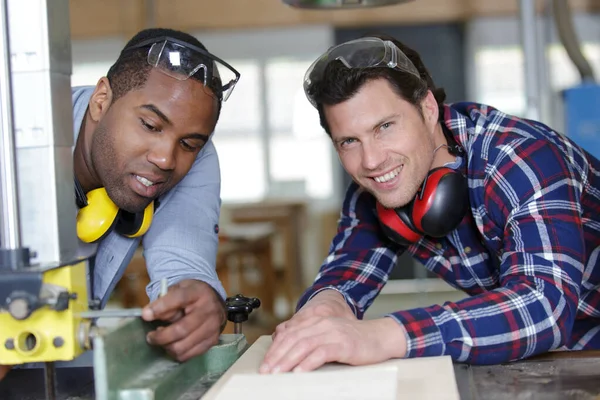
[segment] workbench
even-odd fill
[[[600,400],[600,351],[554,352],[522,361],[499,365],[489,366],[471,366],[463,364],[455,364],[454,369],[461,400],[587,400]]]
[[[139,340],[143,324],[136,320],[120,329],[118,333],[96,343],[94,357],[101,357],[95,363],[106,366],[106,370],[95,375],[92,367],[56,368],[58,400],[93,400],[98,390],[106,393],[106,399],[149,400],[199,400],[204,394],[247,348],[244,335],[223,335],[221,343],[206,354],[184,364],[175,363],[158,351]],[[553,353],[514,363],[491,366],[472,366],[456,363],[454,368],[457,385],[462,400],[540,400],[600,400],[600,350],[591,352]],[[12,370],[4,381],[0,382],[0,400],[44,400],[44,369]]]

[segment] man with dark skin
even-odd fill
[[[133,212],[141,212],[151,202],[177,185],[189,171],[199,152],[209,140],[217,122],[218,105],[214,98],[207,94],[202,83],[192,79],[179,81],[152,69],[144,86],[137,90],[130,91],[115,100],[107,77],[101,78],[92,95],[81,133],[77,141],[74,154],[75,172],[86,192],[104,186],[111,198],[120,208]],[[174,322],[169,327],[148,334],[149,343],[164,346],[169,353],[180,361],[184,361],[195,355],[202,353],[217,342],[225,317],[222,300],[209,284],[199,280],[183,280],[169,288],[167,295],[156,300],[143,309],[143,318],[148,321],[159,320]],[[136,179],[136,174],[155,183],[148,188]]]
[[[150,281],[147,290],[150,302],[143,310],[142,318],[147,321],[161,320],[169,323],[149,333],[146,339],[150,344],[164,347],[173,358],[182,362],[205,352],[216,343],[226,323],[225,292],[215,272],[220,206],[220,175],[218,159],[211,137],[219,117],[221,107],[240,76],[231,66],[210,53],[197,39],[185,33],[168,29],[149,29],[140,32],[131,39],[105,77],[100,78],[96,87],[73,88],[74,131],[76,136],[74,152],[74,170],[76,179],[86,196],[95,189],[104,188],[109,198],[119,209],[133,214],[143,212],[149,205],[155,204],[150,228],[142,235],[133,237],[121,234],[114,229],[106,232],[97,242],[97,250],[90,268],[91,297],[103,307],[137,249],[142,245]],[[159,297],[160,286],[166,280],[168,287],[167,293]],[[0,380],[9,368],[0,366]],[[224,79],[227,73],[233,76],[231,80]]]

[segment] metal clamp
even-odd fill
[[[249,298],[237,293],[235,296],[227,298],[226,301],[227,319],[234,323],[234,333],[238,334],[242,334],[242,323],[248,320],[250,313],[255,309],[259,308],[261,304],[260,300],[257,298]]]

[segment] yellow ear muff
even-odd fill
[[[88,205],[80,209],[77,215],[76,223],[77,227],[77,235],[83,242],[90,243],[94,242],[102,238],[112,227],[119,212],[118,208],[112,201],[104,188],[98,188],[87,193],[87,199]]]
[[[145,209],[143,212],[134,214],[121,210],[117,219],[115,226],[115,230],[122,235],[132,238],[141,236],[145,234],[149,228],[151,224],[154,212],[154,202],[151,202]]]

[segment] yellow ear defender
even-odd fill
[[[75,179],[75,184],[76,202],[79,209],[76,220],[77,235],[83,242],[90,243],[103,239],[113,228],[116,232],[131,238],[144,235],[150,227],[152,221],[154,210],[154,202],[150,203],[143,212],[137,213],[132,213],[119,209],[112,201],[104,188],[95,189],[85,194],[79,182]]]

